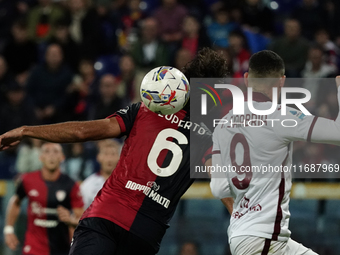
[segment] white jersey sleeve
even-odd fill
[[[324,143],[336,145],[340,145],[340,113],[336,121],[324,118],[313,116],[306,116],[301,112],[292,108],[287,107],[287,116],[280,116],[278,118],[281,122],[285,119],[282,117],[288,117],[296,121],[296,127],[286,127],[283,125],[275,125],[274,130],[276,134],[286,140],[286,142],[301,140],[306,141],[317,143]],[[338,102],[340,102],[340,90],[338,90]],[[291,125],[291,122],[286,124]]]
[[[273,130],[275,134],[287,144],[293,141],[310,141],[310,136],[317,118],[312,115],[307,116],[300,111],[290,107],[287,107],[286,111],[287,115],[281,115],[281,111],[277,111],[274,117],[276,123],[274,125],[274,121],[272,121]]]

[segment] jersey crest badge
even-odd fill
[[[66,192],[63,190],[58,190],[56,193],[56,197],[59,202],[61,202],[65,199],[66,195]]]
[[[306,115],[299,111],[290,111],[291,114],[302,120],[306,117]]]

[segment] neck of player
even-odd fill
[[[104,178],[106,181],[109,177],[112,171],[109,172],[102,169],[100,170],[100,174],[103,178],[104,176]]]
[[[42,175],[42,178],[46,181],[55,181],[59,178],[60,174],[60,168],[54,169],[48,169],[45,167],[43,167],[41,171]]]

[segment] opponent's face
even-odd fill
[[[101,170],[107,174],[111,174],[117,164],[119,159],[119,155],[118,148],[112,146],[108,146],[106,147],[102,147],[97,157],[97,161],[99,162],[101,166]]]
[[[55,171],[55,170],[59,169],[60,165],[64,159],[64,155],[62,151],[62,147],[58,144],[48,143],[42,146],[41,151],[40,159],[42,163],[44,168],[51,172]]]

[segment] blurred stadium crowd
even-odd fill
[[[287,78],[313,78],[313,82],[296,85],[304,86],[310,90],[313,96],[308,106],[312,113],[322,116],[335,119],[338,111],[336,95],[331,87],[319,83],[320,78],[334,77],[338,72],[340,65],[340,2],[331,0],[320,1],[314,0],[289,1],[249,0],[144,0],[0,0],[0,134],[22,125],[45,124],[71,120],[87,120],[104,118],[132,102],[139,101],[139,85],[145,73],[154,67],[162,65],[171,65],[181,69],[203,47],[212,47],[224,55],[229,64],[231,77],[240,78],[248,68],[248,60],[252,53],[265,49],[271,49],[278,53],[285,61]],[[296,145],[295,163],[336,163],[336,156],[339,152],[338,147],[307,144]],[[18,151],[1,153],[1,170],[0,178],[10,178],[18,172],[25,172],[31,170],[20,167],[20,163],[15,164]],[[75,145],[69,149],[68,158],[77,157],[84,154],[83,145]],[[34,151],[36,142],[27,141],[27,148]],[[81,167],[87,167],[88,163],[83,163]],[[224,101],[231,100],[225,96]],[[85,175],[76,178],[84,179]]]
[[[334,119],[339,115],[335,85],[329,86],[320,78],[332,78],[340,72],[340,1],[333,0],[155,0],[0,0],[0,134],[23,125],[45,124],[73,120],[88,120],[105,118],[126,105],[140,100],[139,86],[144,75],[155,66],[170,65],[181,69],[203,47],[211,47],[225,56],[230,68],[230,77],[241,78],[248,67],[248,60],[252,53],[265,49],[272,49],[285,60],[287,78],[313,78],[304,84],[294,84],[309,89],[313,94],[307,108],[315,115]],[[30,172],[41,167],[38,158],[41,142],[31,138],[14,150],[0,153],[0,179],[11,179],[19,173]],[[97,171],[99,166],[95,159],[97,150],[95,143],[65,145],[66,159],[63,170],[77,181],[83,180],[92,173]],[[294,159],[296,163],[338,163],[339,147],[296,142]],[[183,250],[196,249],[194,243],[183,246]],[[231,102],[227,95],[223,100]],[[337,181],[335,178],[324,181]],[[182,255],[199,253],[183,253]]]

